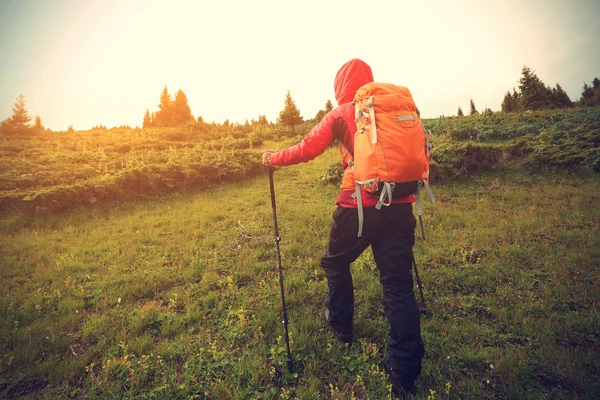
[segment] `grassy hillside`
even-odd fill
[[[57,132],[34,131],[21,134],[0,134],[0,212],[47,212],[60,211],[79,206],[139,196],[155,196],[190,189],[206,188],[212,185],[241,180],[261,172],[260,154],[256,149],[266,139],[282,139],[305,134],[314,124],[307,122],[292,129],[272,124],[219,125],[200,122],[174,128],[132,129],[128,128],[94,129],[87,131]]]
[[[47,214],[2,214],[0,229],[0,398],[44,398],[351,399],[388,399],[390,388],[382,366],[387,330],[380,285],[371,254],[367,251],[353,266],[356,295],[356,344],[349,348],[337,342],[322,318],[327,287],[318,262],[325,248],[337,187],[320,185],[319,176],[339,157],[332,149],[312,163],[282,169],[275,174],[282,252],[293,355],[299,367],[292,375],[286,369],[276,260],[267,175],[263,174],[199,191],[177,192],[156,198],[134,198],[110,205],[100,202],[67,213]],[[439,202],[425,206],[428,242],[417,241],[415,253],[432,316],[424,317],[422,324],[427,353],[418,387],[418,399],[491,398],[600,398],[600,294],[597,289],[600,284],[600,179],[559,172],[533,173],[518,172],[492,172],[433,186]]]
[[[94,129],[90,131],[66,132],[33,132],[26,134],[0,134],[0,212],[52,212],[80,206],[134,197],[157,196],[184,190],[204,188],[254,176],[262,171],[258,150],[265,140],[283,140],[291,137],[298,142],[314,125],[314,121],[308,121],[292,129],[273,124],[218,125],[201,122],[175,128],[127,129]],[[432,180],[443,181],[472,172],[500,170],[517,164],[535,172],[551,167],[600,171],[600,107],[516,113],[489,113],[458,118],[447,118],[425,121],[425,125],[434,131],[433,143]],[[333,181],[341,172],[338,164],[327,174]]]

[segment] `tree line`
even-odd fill
[[[519,80],[518,90],[513,87],[513,91],[507,91],[501,104],[501,112],[512,112],[529,111],[549,109],[559,109],[577,107],[600,106],[600,81],[597,77],[593,79],[591,86],[584,82],[584,84],[579,101],[572,101],[558,82],[554,88],[547,85],[536,75],[535,71],[527,66],[523,66],[521,73],[521,77]],[[479,114],[472,99],[470,101],[470,115]],[[458,117],[465,116],[460,106],[457,113]],[[491,113],[491,109],[487,108],[482,113]]]
[[[143,128],[158,127],[170,127],[184,125],[195,121],[190,109],[186,95],[182,90],[178,90],[173,100],[165,86],[161,94],[157,112],[151,112],[147,109],[143,119]],[[291,96],[289,89],[284,100],[284,108],[279,114],[277,123],[293,128],[295,126],[303,123],[304,119]],[[327,113],[334,109],[331,100],[327,100],[324,109],[318,111],[313,120],[314,122],[318,122]],[[266,125],[269,123],[264,115],[259,115],[258,121],[251,120],[253,124]],[[202,117],[198,117],[196,122],[203,123]],[[224,123],[225,126],[230,125],[227,119]]]
[[[568,108],[573,107],[600,106],[600,81],[597,77],[593,79],[591,85],[584,82],[580,100],[573,102],[558,82],[553,89],[542,82],[531,68],[524,65],[519,82],[518,89],[513,88],[513,92],[507,91],[501,105],[501,112],[514,112],[532,110]],[[157,111],[153,112],[147,109],[144,115],[142,123],[143,128],[166,127],[175,127],[192,123],[203,123],[202,117],[194,118],[188,103],[188,98],[180,88],[172,98],[166,86],[161,93]],[[0,133],[19,133],[40,132],[45,130],[39,115],[34,118],[35,123],[31,124],[31,118],[26,109],[24,96],[20,94],[12,107],[13,115],[0,123]],[[297,125],[302,124],[304,120],[288,89],[284,101],[284,107],[277,119],[277,123],[293,128]],[[317,123],[329,112],[334,109],[331,100],[327,100],[324,109],[319,110],[313,119],[307,120]],[[469,115],[480,114],[471,98]],[[263,125],[270,124],[264,115],[260,115],[258,121],[251,122]],[[457,117],[464,116],[462,108],[458,107]],[[492,113],[492,110],[486,107],[482,114]],[[104,125],[99,125],[93,129],[106,129]],[[68,131],[74,131],[70,124]],[[223,125],[229,125],[228,119]]]

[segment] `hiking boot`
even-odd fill
[[[390,377],[392,385],[392,393],[395,398],[399,398],[403,400],[411,397],[416,394],[414,383],[402,382],[395,370],[389,366],[385,361],[384,366],[386,371]],[[387,353],[386,355],[386,360],[387,362]]]
[[[400,388],[396,386],[392,385],[392,393],[393,399],[407,400],[413,398],[413,395],[415,395],[415,391],[413,390],[409,392],[406,391],[400,387]]]
[[[347,331],[338,329],[338,328],[331,324],[330,317],[330,313],[328,308],[326,308],[325,313],[325,319],[328,324],[333,330],[337,338],[342,342],[347,344],[351,344],[353,341],[353,334],[351,330],[349,332]]]
[[[392,391],[393,399],[396,399],[407,400],[414,397],[412,396],[416,394],[416,391],[414,390],[414,386],[410,391],[405,390],[402,386],[398,385],[392,384]]]

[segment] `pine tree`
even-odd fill
[[[318,123],[326,114],[333,110],[333,106],[331,101],[329,100],[328,99],[326,103],[324,109],[319,110],[315,116],[314,121]]]
[[[176,92],[175,99],[172,105],[172,114],[170,122],[171,126],[177,126],[186,124],[193,121],[194,119],[191,113],[191,110],[188,104],[188,100],[184,92],[181,89]]]
[[[23,133],[29,131],[31,128],[29,124],[31,118],[28,113],[25,107],[25,100],[22,94],[17,97],[12,109],[13,115],[1,123],[0,128],[4,131],[8,133]]]
[[[300,115],[300,113],[295,104],[292,98],[289,90],[288,89],[284,103],[285,107],[279,114],[278,122],[284,125],[290,126],[294,131],[294,126],[303,122],[303,119]]]
[[[586,83],[584,85],[579,103],[580,105],[585,106],[596,106],[600,105],[600,81],[598,78],[594,78],[591,86]]]
[[[464,117],[464,114],[461,107],[459,105],[457,115],[459,117]]]
[[[143,121],[143,128],[148,128],[152,126],[152,120],[151,115],[148,109],[147,109],[144,116]]]
[[[519,107],[520,97],[516,90],[516,89],[513,88],[513,92],[511,100],[511,110],[514,111],[519,111]]]
[[[524,66],[522,70],[522,76],[519,81],[520,97],[520,108],[524,110],[535,110],[549,108],[552,106],[551,98],[552,96],[551,90],[539,79],[533,70],[526,66]]]
[[[162,127],[170,126],[172,115],[172,100],[170,95],[166,86],[165,86],[162,92],[160,97],[159,110],[155,114],[153,121],[155,126]]]
[[[13,126],[19,129],[25,129],[29,128],[29,123],[31,119],[25,107],[25,100],[23,95],[21,94],[17,99],[13,107],[13,116],[11,117]]]
[[[504,112],[512,112],[512,96],[509,91],[507,91],[502,102],[501,107],[501,111]]]
[[[38,115],[37,114],[34,120],[35,121],[34,124],[33,129],[38,132],[40,132],[44,131],[44,127],[42,124],[41,117]]]
[[[326,112],[322,109],[318,111],[314,118],[314,121],[318,123],[318,121],[319,123],[322,119],[326,114]]]
[[[594,78],[593,82],[592,80],[592,85],[594,93],[593,100],[593,104],[598,106],[599,104],[600,106],[600,82],[598,78]]]
[[[479,114],[472,99],[470,101],[470,115],[472,115]]]
[[[594,105],[593,102],[594,94],[594,90],[593,86],[589,86],[588,84],[584,82],[584,84],[580,100],[580,104],[583,106],[590,106]]]
[[[269,123],[265,115],[261,114],[260,114],[258,118],[257,124],[258,123],[260,125],[268,125]]]
[[[552,89],[552,101],[556,108],[569,108],[573,106],[573,103],[567,94],[561,86],[561,85],[557,83],[556,87]]]

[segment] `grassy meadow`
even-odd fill
[[[297,366],[293,374],[287,371],[268,180],[265,173],[237,182],[146,198],[134,198],[115,203],[98,203],[60,213],[4,213],[0,222],[0,398],[310,399],[390,399],[390,385],[382,367],[387,329],[378,274],[369,251],[352,265],[356,292],[356,343],[350,348],[338,342],[322,318],[327,287],[318,261],[325,250],[337,186],[320,184],[319,176],[339,157],[333,148],[313,162],[276,171],[275,179],[292,353]],[[598,398],[600,394],[600,276],[600,177],[561,172],[529,173],[519,171],[475,175],[434,186],[437,203],[425,205],[426,243],[418,239],[415,253],[431,315],[421,319],[427,352],[415,399],[543,399]],[[286,143],[264,143],[269,147],[282,148]]]

